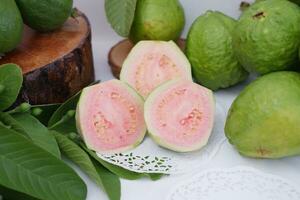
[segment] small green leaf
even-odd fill
[[[127,37],[129,35],[130,31],[134,18],[137,1],[138,0],[105,0],[105,9],[108,22],[110,23],[112,27],[117,33],[118,34],[123,37]]]
[[[110,200],[120,200],[120,181],[118,177],[110,172],[108,170],[97,163],[92,161],[87,153],[83,150],[75,143],[62,134],[55,132],[53,132],[59,145],[61,150],[64,155],[80,167],[85,173],[101,187],[105,190]]]
[[[1,98],[0,105],[0,111],[2,111],[10,107],[16,100],[21,88],[23,80],[22,70],[21,69],[18,65],[12,64],[5,64],[0,66],[0,83],[2,90],[0,94],[0,100]]]
[[[78,93],[69,99],[58,108],[53,114],[50,119],[48,123],[48,127],[52,127],[53,126],[63,119],[68,113],[71,110],[76,110],[77,104],[80,97],[81,92]],[[75,130],[76,132],[76,128],[75,123],[74,121]]]
[[[35,117],[42,123],[46,126],[47,126],[50,119],[54,112],[58,109],[61,104],[50,104],[48,105],[42,105],[32,106],[31,113],[34,117]]]
[[[33,142],[34,143],[45,150],[57,157],[60,158],[60,153],[59,148],[54,136],[50,132],[46,127],[35,118],[29,114],[27,113],[19,113],[12,115],[12,116],[19,124]]]
[[[87,189],[84,183],[74,171],[73,169],[57,158],[43,149],[35,145],[18,133],[14,131],[1,126],[0,127],[0,184],[7,188],[32,196],[38,199],[53,200],[61,199],[66,200],[86,200]]]
[[[105,190],[110,199],[111,200],[120,200],[121,196],[121,185],[120,180],[118,176],[111,172],[94,159],[92,157],[92,160],[97,171],[102,180]]]

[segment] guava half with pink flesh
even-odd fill
[[[179,152],[187,152],[199,150],[206,145],[211,134],[213,126],[215,105],[212,91],[204,87],[187,80],[172,80],[160,86],[150,94],[145,103],[145,119],[148,129],[148,131],[152,138],[161,146],[168,149]]]
[[[119,153],[134,148],[142,142],[146,132],[146,127],[144,119],[144,103],[142,97],[137,94],[134,90],[126,84],[118,80],[112,80],[85,88],[82,92],[77,108],[76,116],[77,128],[84,140],[88,148],[100,153]]]
[[[167,42],[163,41],[142,41],[137,44],[133,48],[124,62],[121,70],[120,79],[125,82],[132,86],[138,93],[146,99],[149,94],[158,86],[163,83],[169,80],[176,78],[184,78],[188,80],[192,80],[191,66],[188,60],[184,54],[178,46],[172,41]]]

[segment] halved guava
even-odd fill
[[[187,58],[176,44],[172,41],[167,42],[161,41],[141,41],[132,49],[127,58],[124,62],[120,76],[120,79],[125,82],[126,82],[138,91],[138,93],[146,99],[149,94],[159,85],[169,80],[176,78],[184,78],[192,81],[191,66]]]
[[[160,86],[151,93],[145,103],[145,119],[149,133],[156,142],[161,146],[168,149],[179,152],[188,152],[197,150],[206,145],[210,136],[213,127],[215,106],[214,105],[214,100],[212,91],[190,81],[177,79],[178,80],[172,80]]]
[[[146,127],[144,119],[144,103],[142,98],[130,87],[126,84],[118,80],[112,80],[91,86],[84,89],[81,95],[77,108],[76,116],[77,128],[84,140],[88,148],[97,152],[104,153],[119,153],[134,148],[142,142],[146,132]]]

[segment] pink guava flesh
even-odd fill
[[[143,100],[133,89],[120,81],[116,80],[101,83],[84,89],[81,96],[77,109],[76,117],[77,119],[77,126],[87,146],[91,149],[100,153],[119,153],[136,147],[144,138],[146,131],[146,126],[144,120]]]
[[[159,85],[169,80],[181,77],[192,81],[191,71],[191,67],[189,62],[178,46],[172,41],[168,42],[160,41],[141,41],[133,48],[124,63],[122,67],[120,78],[122,81],[126,82],[138,91],[138,93],[146,99],[149,94]]]
[[[172,150],[180,152],[185,152],[194,151],[199,149],[206,145],[212,130],[214,118],[214,101],[212,93],[210,90],[192,82],[183,80],[174,80],[166,83],[156,89],[149,96],[145,103],[145,119],[150,134],[159,145]]]

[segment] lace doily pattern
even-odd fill
[[[124,168],[135,172],[144,173],[158,173],[171,174],[186,173],[196,169],[200,166],[205,164],[215,156],[222,144],[225,140],[225,137],[223,129],[225,121],[225,113],[223,109],[218,103],[216,107],[216,112],[215,123],[213,131],[208,143],[204,148],[196,152],[188,153],[179,153],[164,149],[155,144],[148,136],[142,144],[135,149],[129,152],[118,154],[109,155],[101,154],[97,154],[100,158],[112,164],[117,165]]]
[[[167,200],[215,200],[219,199],[244,200],[251,200],[255,199],[264,200],[300,200],[300,192],[297,187],[281,177],[264,173],[255,169],[244,167],[237,167],[231,169],[213,170],[207,171],[194,176],[193,178],[179,185],[172,191]]]

